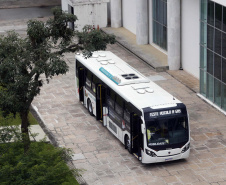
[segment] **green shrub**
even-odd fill
[[[70,159],[69,150],[62,148],[56,148],[49,144],[45,143],[32,143],[29,150],[27,154],[24,154],[23,143],[17,142],[16,143],[0,144],[0,184],[3,185],[37,185],[45,184],[46,185],[53,185],[68,184],[72,185],[74,184],[78,184],[74,178],[73,179],[73,174],[78,174],[76,170],[70,170],[66,163]]]

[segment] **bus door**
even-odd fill
[[[98,120],[102,120],[103,122],[103,106],[105,102],[105,100],[106,88],[101,84],[97,84],[96,87],[97,85],[96,90],[97,88],[96,95],[96,119]]]
[[[84,92],[83,87],[85,83],[85,72],[84,68],[80,67],[78,69],[78,74],[79,84],[78,82],[79,88],[78,86],[79,90],[78,89],[79,93],[78,91],[79,94],[79,100],[83,102],[84,102]]]
[[[131,153],[133,153],[139,160],[141,156],[141,150],[143,150],[143,135],[141,131],[141,125],[142,121],[140,117],[140,116],[136,115],[138,114],[132,113],[131,118]]]

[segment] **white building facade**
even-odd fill
[[[124,27],[136,35],[137,44],[148,44],[153,45],[168,56],[168,64],[170,70],[177,70],[181,67],[186,71],[200,80],[200,96],[214,105],[225,113],[226,109],[226,0],[111,0],[111,26],[116,28],[119,27]]]
[[[78,19],[75,23],[71,23],[70,26],[70,27],[75,28],[80,31],[81,31],[84,26],[87,25],[91,25],[96,28],[99,27],[106,27],[107,25],[107,2],[108,4],[110,0],[61,0],[61,2],[62,10],[67,11],[65,12],[71,13],[76,15]]]

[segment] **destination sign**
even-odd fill
[[[150,117],[154,117],[163,116],[172,115],[181,114],[182,113],[181,109],[177,109],[173,110],[169,110],[157,112],[153,112],[149,114]]]

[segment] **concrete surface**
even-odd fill
[[[47,136],[44,132],[42,128],[41,129],[40,125],[31,125],[30,128],[29,132],[30,140],[33,141],[37,141],[37,142],[45,139],[46,142],[50,142],[49,138]],[[0,130],[3,128],[5,127],[0,127]],[[10,142],[13,142],[13,140],[10,140]]]
[[[108,34],[113,34],[116,36],[117,42],[124,46],[126,48],[133,53],[138,56],[144,61],[154,68],[155,70],[159,72],[168,70],[169,66],[168,65],[167,59],[167,55],[161,52],[157,49],[154,47],[150,45],[138,45],[136,42],[136,38],[135,34],[132,33],[123,27],[119,28],[105,27],[107,28],[102,28],[101,30]]]

